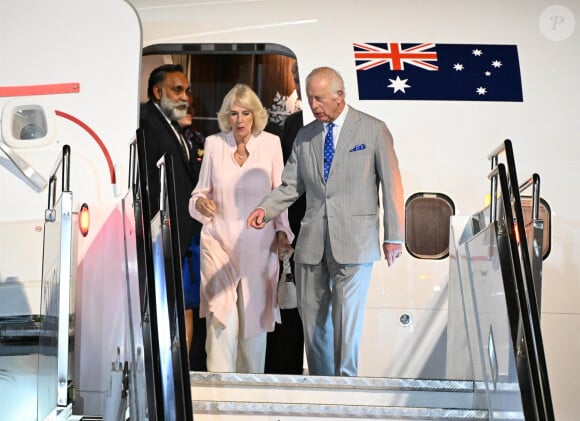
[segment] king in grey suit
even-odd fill
[[[308,102],[316,119],[298,132],[293,149],[282,176],[282,184],[266,196],[248,218],[248,227],[261,228],[305,193],[307,206],[296,245],[295,260],[299,310],[303,323],[307,361],[310,374],[352,376],[358,373],[358,356],[367,295],[373,262],[381,258],[380,225],[380,193],[382,193],[384,238],[381,246],[390,267],[401,253],[404,236],[402,183],[392,137],[384,122],[346,105],[343,79],[334,69],[323,67],[313,70],[306,78]],[[324,139],[330,122],[334,123],[335,152],[326,182],[324,178]]]

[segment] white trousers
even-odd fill
[[[236,309],[232,311],[224,327],[209,313],[206,318],[207,333],[206,340],[207,368],[209,372],[264,373],[267,332],[262,332],[257,336],[245,339],[239,333],[244,331],[244,300],[241,286],[238,285]]]

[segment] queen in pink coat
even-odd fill
[[[264,367],[267,332],[273,331],[275,322],[280,323],[280,314],[276,301],[279,260],[284,252],[292,253],[291,243],[294,237],[290,229],[286,211],[275,219],[262,231],[246,228],[246,217],[265,195],[280,184],[283,162],[280,140],[277,136],[263,131],[269,115],[249,85],[237,84],[227,94],[218,113],[218,121],[221,132],[207,138],[199,179],[190,199],[189,208],[191,216],[203,224],[201,235],[201,294],[200,317],[206,317],[207,331],[206,348],[208,370],[216,372],[244,372],[263,373]]]

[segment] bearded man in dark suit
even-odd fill
[[[196,284],[199,290],[199,254],[195,256],[196,245],[195,238],[199,239],[201,224],[190,217],[188,210],[189,199],[198,179],[201,161],[197,159],[199,155],[186,140],[179,125],[178,121],[187,115],[190,98],[190,85],[181,65],[162,65],[151,72],[148,82],[148,102],[141,106],[140,127],[144,132],[147,159],[151,214],[155,215],[159,210],[159,197],[160,183],[157,162],[165,154],[172,156],[177,210],[180,255],[182,260],[184,291],[192,290],[191,284]],[[190,300],[186,293],[185,298],[187,346],[189,352],[193,330],[193,316],[192,309],[200,304]]]

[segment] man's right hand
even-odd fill
[[[266,224],[264,220],[265,216],[265,210],[261,208],[257,208],[250,214],[247,220],[247,227],[249,228],[251,227],[256,229],[260,229],[264,228]]]

